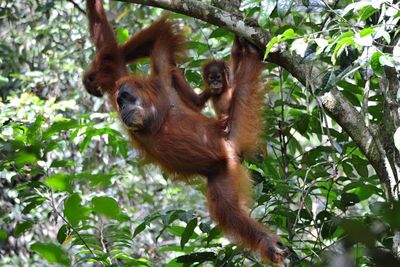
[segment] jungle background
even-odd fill
[[[104,1],[108,17],[114,26],[120,43],[158,18],[165,8],[172,11],[171,18],[178,20],[188,39],[188,55],[179,64],[189,82],[196,88],[202,88],[200,65],[210,58],[228,58],[234,33],[244,36],[265,50],[267,63],[263,75],[267,84],[264,117],[266,125],[259,153],[253,160],[244,163],[251,172],[254,180],[254,201],[251,211],[252,216],[273,229],[290,249],[289,266],[400,266],[399,250],[400,212],[399,195],[400,151],[400,94],[399,87],[400,55],[399,32],[400,7],[398,1],[276,0],[195,1],[135,0],[131,1]],[[137,153],[129,146],[126,135],[116,115],[104,100],[90,96],[83,88],[81,80],[84,68],[91,62],[94,50],[89,38],[84,1],[38,0],[16,1],[2,0],[0,7],[0,266],[262,266],[259,257],[228,241],[210,219],[204,197],[204,181],[196,176],[189,185],[174,181],[153,165],[143,165]],[[129,66],[133,72],[147,73],[149,69],[148,59]],[[250,27],[243,22],[246,17],[257,18],[260,28]],[[203,112],[213,117],[212,108],[208,107]]]

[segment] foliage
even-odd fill
[[[192,266],[211,263],[216,266],[260,266],[258,258],[225,239],[209,218],[203,199],[204,184],[202,180],[194,178],[191,186],[171,182],[153,166],[143,166],[137,153],[128,147],[128,141],[114,114],[109,115],[109,109],[103,101],[89,97],[81,85],[82,70],[90,59],[93,51],[88,36],[85,16],[70,2],[46,1],[40,4],[35,1],[6,1],[0,4],[0,26],[2,30],[0,44],[0,84],[3,100],[0,104],[0,256],[0,266],[85,265],[126,266]],[[278,65],[268,64],[265,73],[271,89],[265,102],[266,128],[259,155],[245,164],[252,171],[255,186],[252,216],[275,229],[291,249],[291,265],[296,266],[324,266],[350,260],[358,266],[398,266],[399,260],[391,254],[394,233],[400,230],[400,204],[386,201],[384,190],[368,160],[348,135],[325,113],[316,97],[323,94],[336,85],[351,103],[364,113],[370,124],[378,125],[382,117],[383,103],[380,80],[384,78],[384,66],[394,66],[399,70],[399,43],[391,54],[383,49],[391,43],[394,29],[400,17],[399,6],[388,1],[338,1],[329,7],[320,1],[243,0],[241,10],[244,15],[257,17],[261,26],[275,36],[267,46],[267,54],[279,46],[288,46],[292,53],[301,55],[304,62],[321,62],[324,69],[323,86],[308,91]],[[226,31],[181,15],[172,16],[181,19],[186,34],[190,37],[188,58],[180,64],[187,78],[195,87],[202,87],[199,66],[210,57],[228,58],[233,35]],[[128,36],[158,17],[160,10],[113,2],[109,11],[115,22],[119,41],[123,42]],[[149,66],[145,60],[130,67],[132,71],[148,72]],[[207,108],[206,113],[211,116],[213,112]]]

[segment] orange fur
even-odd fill
[[[265,64],[260,60],[261,56],[258,50],[251,44],[245,41],[241,45],[242,55],[238,56],[237,63],[234,62],[232,84],[234,91],[229,112],[229,120],[230,126],[229,139],[236,145],[238,150],[246,158],[251,156],[258,148],[261,134],[263,129],[262,110],[262,104],[264,93],[264,87],[260,77]]]
[[[141,47],[140,42],[149,43],[150,48],[136,52],[125,46],[122,50],[109,35],[110,27],[107,22],[100,0],[88,0],[88,8],[95,8],[95,14],[88,13],[92,38],[96,47],[96,57],[91,66],[100,70],[102,65],[113,70],[108,72],[102,72],[102,81],[107,81],[107,88],[102,89],[111,97],[113,105],[119,113],[135,146],[144,152],[147,158],[171,173],[185,176],[200,175],[207,178],[207,196],[211,215],[216,220],[220,227],[239,242],[254,250],[258,250],[263,257],[275,263],[282,262],[287,253],[280,246],[279,239],[265,227],[250,217],[247,208],[251,180],[240,161],[239,153],[251,145],[244,139],[254,138],[250,128],[257,122],[258,107],[251,94],[257,94],[259,87],[259,76],[261,68],[261,61],[250,46],[244,44],[241,55],[236,58],[239,67],[233,80],[234,91],[228,121],[232,126],[228,136],[222,133],[220,121],[205,116],[189,104],[175,78],[176,71],[175,60],[176,55],[182,52],[184,40],[182,34],[174,29],[172,23],[158,22],[162,25],[168,25],[151,42],[138,38],[129,45],[133,47]],[[150,52],[152,71],[150,77],[127,76],[126,61],[135,53],[142,56]],[[103,55],[104,50],[110,54]],[[253,122],[245,121],[254,118]],[[117,59],[109,62],[109,58]],[[96,26],[99,21],[100,27]]]

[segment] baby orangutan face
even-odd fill
[[[206,84],[206,87],[210,90],[212,95],[218,95],[222,93],[227,86],[226,81],[226,76],[225,78],[226,72],[226,67],[224,63],[222,62],[216,61],[212,61],[208,63],[207,63],[204,68],[203,73],[204,80]]]

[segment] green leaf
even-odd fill
[[[366,20],[376,12],[377,12],[377,9],[373,8],[372,6],[368,5],[369,6],[365,6],[359,10],[359,17],[361,21],[365,21]]]
[[[389,44],[391,43],[391,38],[390,34],[386,31],[382,31],[382,35],[388,45]]]
[[[322,225],[321,230],[321,235],[323,239],[326,239],[333,238],[333,236],[336,230],[337,230],[337,226],[336,224],[329,221],[329,222],[326,223]]]
[[[113,219],[117,219],[120,212],[120,209],[116,200],[110,197],[94,197],[92,200],[94,211],[100,214],[104,215]]]
[[[265,175],[269,175],[273,177],[273,179],[277,179],[276,180],[280,179],[280,174],[279,176],[278,169],[276,167],[275,163],[271,161],[266,161],[264,162],[265,166]]]
[[[6,240],[8,235],[7,236],[7,232],[5,230],[1,229],[0,230],[0,240]]]
[[[287,14],[291,7],[293,3],[293,0],[280,0],[278,1],[277,2],[278,6],[277,7],[278,16],[283,17]]]
[[[260,13],[258,19],[258,21],[261,27],[265,27],[269,19],[269,18],[276,6],[276,0],[262,0],[260,4]]]
[[[213,38],[218,38],[224,36],[226,36],[230,34],[230,32],[222,28],[218,28],[214,30],[213,31],[210,35],[209,37],[210,39]]]
[[[176,220],[177,220],[182,213],[185,213],[185,211],[181,210],[170,210],[172,211],[168,211],[165,215],[162,216],[162,221],[165,227],[169,225]]]
[[[143,222],[136,227],[134,232],[133,237],[135,237],[140,233],[145,230],[146,226],[147,226],[147,222],[145,221]]]
[[[343,33],[337,38],[338,41],[343,39],[346,38],[350,37],[354,37],[354,32],[352,31],[348,31]]]
[[[346,98],[355,106],[361,106],[360,100],[357,97],[354,93],[347,90],[344,90],[343,93]]]
[[[202,263],[206,261],[212,261],[216,258],[216,254],[213,252],[196,252],[198,253],[194,253],[187,255],[181,256],[177,258],[177,262],[180,263],[188,263],[186,264],[193,263]]]
[[[203,54],[209,50],[209,46],[205,43],[192,41],[193,42],[188,42],[188,45],[190,49],[196,50],[198,55],[202,55]]]
[[[295,38],[297,35],[292,28],[290,28],[286,30],[285,31],[281,36],[281,41],[285,41],[286,40]]]
[[[315,90],[315,94],[320,96],[327,92],[329,92],[336,84],[337,79],[336,78],[334,71],[330,71],[332,72],[327,72],[322,79],[322,88],[318,88]]]
[[[26,222],[19,223],[16,225],[15,230],[14,232],[16,236],[20,236],[22,234],[26,231],[32,228],[33,224],[33,222],[31,221],[24,221]]]
[[[70,264],[70,261],[68,257],[67,253],[58,246],[52,243],[36,243],[31,246],[31,250],[36,252],[42,256],[44,258],[50,263],[57,263],[66,266]]]
[[[332,63],[335,64],[336,62],[337,57],[342,53],[345,48],[351,45],[355,44],[354,37],[352,36],[347,37],[347,36],[345,37],[341,37],[336,45],[333,53],[331,59]],[[351,34],[353,34],[352,31]]]
[[[64,243],[64,242],[66,239],[68,232],[68,226],[64,224],[59,230],[57,234],[57,240],[60,244]]]
[[[127,29],[119,27],[118,26],[115,32],[116,36],[117,36],[117,40],[118,44],[122,44],[126,42],[129,38],[130,34],[129,36],[129,31]]]
[[[374,186],[370,185],[366,184],[367,185],[362,185],[359,187],[358,187],[351,191],[353,193],[357,195],[360,201],[361,201],[365,200],[369,198],[373,195],[378,193],[380,191]]]
[[[29,199],[30,203],[24,207],[24,209],[22,211],[23,214],[27,214],[33,209],[42,204],[46,199],[47,198],[41,197],[36,197],[38,198],[33,198]]]
[[[364,28],[360,33],[360,37],[364,37],[368,35],[370,35],[376,32],[376,30],[372,28]]]
[[[165,246],[158,249],[158,253],[173,252],[183,252],[188,253],[193,251],[193,248],[188,246],[187,246],[183,249],[179,246],[173,245],[169,245],[171,246]]]
[[[344,229],[348,235],[353,241],[360,242],[370,247],[371,246],[373,245],[375,241],[373,235],[370,230],[367,224],[364,223],[360,221],[345,219],[341,224],[341,225]]]
[[[79,123],[77,121],[68,119],[64,119],[59,121],[58,121],[51,125],[43,134],[42,138],[45,140],[49,139],[51,137],[57,133],[61,132],[62,131],[73,129],[78,127],[79,125]]]
[[[382,75],[384,72],[384,70],[380,62],[380,58],[382,55],[382,53],[380,52],[376,52],[372,55],[370,63],[372,70],[378,75]]]
[[[115,175],[113,174],[109,174],[105,173],[101,174],[96,174],[82,173],[80,174],[76,177],[83,180],[87,180],[89,181],[91,186],[96,187],[98,186],[107,187],[111,185],[111,178]]]
[[[352,158],[352,163],[358,174],[362,177],[368,177],[368,161],[365,160],[355,155]]]
[[[150,216],[146,217],[144,221],[136,227],[133,237],[134,237],[144,230],[146,227],[148,225],[153,221],[158,218],[160,217],[160,215],[159,213],[155,213]]]
[[[299,133],[303,135],[307,133],[306,132],[308,128],[310,120],[310,116],[306,113],[298,112],[297,113],[295,118],[294,127]],[[292,114],[294,113],[293,111]]]
[[[167,229],[170,233],[176,236],[180,236],[181,237],[185,229],[185,227],[180,226],[176,226],[172,225],[170,226],[168,226]]]
[[[249,9],[253,8],[258,7],[259,3],[260,0],[242,0],[241,3],[241,7],[243,7],[243,9]]]
[[[72,226],[76,226],[82,221],[86,218],[86,213],[87,215],[88,209],[80,204],[82,200],[79,194],[77,193],[73,193],[75,194],[72,194],[65,200],[64,205],[64,215],[68,221]]]
[[[64,173],[60,173],[50,176],[46,177],[44,181],[45,184],[51,188],[58,191],[70,191],[71,187],[70,182],[71,177],[68,175]]]
[[[274,37],[267,43],[266,48],[265,54],[264,57],[264,61],[268,56],[268,55],[273,47],[274,47],[274,45],[280,42],[280,38],[276,36]]]
[[[183,233],[182,234],[181,240],[180,244],[182,249],[183,249],[185,245],[188,241],[194,232],[195,227],[196,229],[197,223],[197,218],[195,218],[193,219],[187,223],[186,227]]]
[[[70,167],[75,165],[75,162],[74,161],[60,160],[54,160],[51,164],[50,168],[65,167]]]
[[[31,153],[23,152],[19,152],[15,159],[15,163],[17,166],[17,168],[21,168],[22,167],[26,164],[31,164],[36,162],[37,160],[36,155],[35,155]]]
[[[213,240],[221,236],[222,234],[222,232],[216,227],[215,227],[210,230],[206,239],[207,243],[209,243]]]
[[[3,85],[8,83],[9,82],[8,78],[0,75],[0,85]]]
[[[120,136],[121,134],[117,131],[113,129],[105,127],[106,128],[92,129],[94,128],[88,129],[85,133],[85,137],[80,146],[80,152],[83,152],[89,144],[91,140],[94,136],[98,136],[106,134]]]
[[[44,116],[40,114],[36,117],[36,118],[34,122],[28,126],[27,137],[27,139],[28,143],[33,144],[34,144],[37,139],[39,139],[40,133],[42,132],[41,129],[45,120]]]

